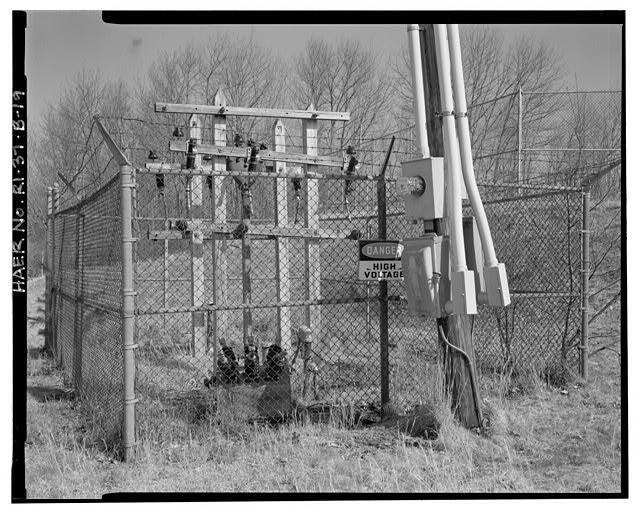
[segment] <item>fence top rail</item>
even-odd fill
[[[598,94],[608,93],[612,94],[616,93],[619,94],[623,92],[620,90],[586,90],[564,91],[524,91],[523,89],[522,94],[525,95],[566,95],[589,94],[593,94],[600,93]]]
[[[582,187],[576,187],[549,185],[532,184],[502,183],[496,183],[478,182],[477,185],[482,187],[493,188],[506,188],[513,189],[536,190],[543,190],[563,192],[582,192]]]
[[[309,110],[279,109],[267,108],[256,108],[187,104],[178,104],[162,102],[155,102],[155,112],[164,113],[174,113],[197,114],[243,116],[281,118],[290,118],[308,120],[350,121],[350,114],[347,112],[336,112]]]
[[[538,193],[531,193],[527,195],[510,195],[510,196],[497,199],[493,199],[483,200],[484,206],[521,201],[526,201],[535,199],[539,199],[551,196],[555,196],[565,194],[581,192],[581,189],[567,191],[562,189],[560,190],[551,190],[541,191]]]

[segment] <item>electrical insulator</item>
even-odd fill
[[[253,153],[253,149],[252,146],[247,146],[245,155],[245,159],[244,166],[245,168],[250,166],[252,158]],[[252,170],[254,169],[250,169],[248,170]]]
[[[197,149],[196,140],[192,138],[193,139],[189,139],[187,147],[187,163],[186,165],[187,169],[195,169],[195,160]]]
[[[255,380],[258,376],[259,358],[257,348],[253,343],[253,340],[248,340],[248,344],[244,347],[245,359],[244,366],[245,374],[245,378],[250,381]]]
[[[358,159],[354,156],[355,152],[350,156],[345,174],[348,176],[353,176],[360,167],[360,163]],[[345,194],[349,194],[353,192],[355,184],[355,181],[347,178],[345,181]]]
[[[156,186],[160,194],[163,194],[164,192],[165,185],[164,174],[156,174],[155,176]]]

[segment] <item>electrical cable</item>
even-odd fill
[[[470,377],[470,381],[474,398],[474,404],[478,421],[481,427],[483,425],[483,415],[480,406],[479,395],[476,384],[475,377],[470,357],[464,350],[450,343],[445,334],[442,325],[438,324],[438,329],[442,340],[448,347],[461,354],[468,368]]]

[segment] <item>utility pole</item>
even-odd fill
[[[472,337],[470,315],[450,314],[436,319],[438,330],[439,343],[442,348],[446,388],[451,394],[453,411],[465,427],[470,428],[480,427],[482,423],[481,405],[475,384],[477,382]],[[420,40],[429,150],[431,157],[444,157],[444,147],[442,118],[438,116],[440,101],[440,88],[436,54],[434,25],[421,25]],[[450,288],[448,283],[450,274],[449,237],[449,227],[447,222],[438,219],[425,222],[425,232],[430,231],[443,236],[440,296],[440,303],[444,304],[450,300]],[[451,166],[445,162],[445,172],[451,172]]]

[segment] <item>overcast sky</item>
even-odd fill
[[[29,12],[26,39],[26,63],[29,99],[29,115],[31,122],[38,121],[49,103],[55,102],[67,84],[83,67],[99,69],[105,79],[123,79],[129,83],[146,73],[148,66],[162,50],[172,51],[190,41],[204,41],[213,34],[225,31],[240,36],[249,36],[285,60],[298,52],[309,38],[323,38],[330,42],[342,38],[358,39],[364,47],[372,49],[385,59],[396,54],[407,41],[406,25],[193,25],[189,26],[171,25],[112,25],[103,23],[99,12]],[[501,25],[508,43],[514,41],[522,34],[544,39],[557,50],[567,67],[570,88],[574,89],[576,79],[580,90],[619,89],[621,72],[621,28],[617,25]]]

